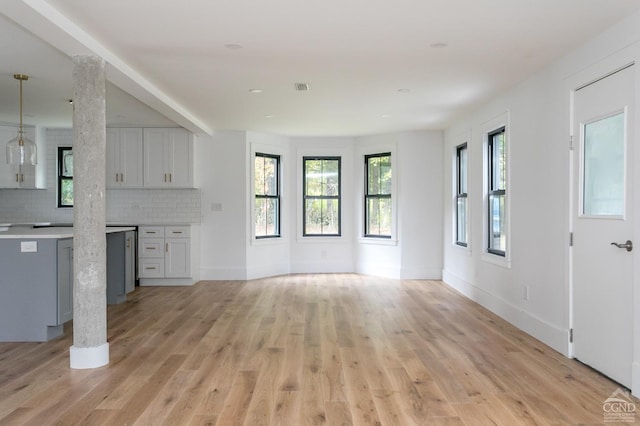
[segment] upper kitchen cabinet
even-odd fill
[[[106,128],[106,187],[111,189],[116,188],[143,188],[143,128]]]
[[[193,188],[193,135],[184,128],[145,128],[143,136],[144,142],[144,187],[149,188]]]
[[[0,188],[15,188],[34,189],[39,187],[36,173],[39,173],[43,166],[26,164],[21,166],[7,164],[6,157],[6,150],[3,145],[0,149]],[[0,144],[5,143],[12,139],[17,135],[18,127],[9,125],[0,125]],[[25,136],[34,141],[36,140],[35,133],[35,127],[24,127]],[[44,161],[45,154],[40,149],[38,155],[40,164]]]

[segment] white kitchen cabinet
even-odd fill
[[[193,188],[193,135],[184,128],[145,128],[143,133],[144,179],[144,188]]]
[[[0,149],[0,188],[19,188],[32,189],[36,188],[36,166],[28,164],[20,166],[7,164],[6,159],[6,150],[3,145]],[[18,130],[18,126],[0,125],[0,140],[5,143],[17,136]],[[24,127],[24,135],[35,142],[35,128],[31,127]],[[38,151],[39,162],[43,161],[43,153]]]
[[[140,285],[192,285],[192,267],[191,248],[193,243],[191,236],[191,227],[187,225],[169,225],[167,226],[140,226],[138,236],[138,264]]]
[[[111,189],[116,188],[143,188],[143,128],[106,128],[106,187]]]

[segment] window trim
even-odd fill
[[[62,181],[69,181],[73,182],[73,176],[69,177],[63,176],[61,172],[63,165],[63,155],[65,151],[73,151],[73,146],[57,146],[57,156],[56,163],[57,167],[56,174],[57,187],[56,202],[58,208],[73,208],[75,205],[62,204]]]
[[[276,154],[270,154],[256,151],[253,156],[254,162],[254,174],[255,172],[255,159],[258,157],[276,159],[276,195],[260,195],[255,192],[257,192],[255,187],[253,188],[254,196],[254,212],[255,210],[255,202],[259,199],[273,199],[277,201],[276,226],[277,233],[270,235],[257,235],[256,230],[255,212],[253,218],[254,238],[257,240],[263,240],[277,238],[282,238],[281,222],[281,214],[282,210],[281,203],[281,156]],[[254,178],[251,182],[255,182],[255,174]]]
[[[342,156],[306,155],[302,157],[302,238],[310,237],[314,238],[323,237],[338,238],[342,237],[342,194],[343,190],[342,185]],[[306,160],[338,160],[338,196],[310,196],[306,194]],[[337,199],[338,203],[338,232],[331,234],[311,234],[306,232],[306,203],[308,199]]]
[[[508,214],[506,202],[507,194],[506,188],[508,179],[507,172],[507,138],[506,125],[503,125],[487,133],[487,147],[486,151],[487,157],[487,172],[486,176],[487,182],[487,220],[486,224],[487,240],[486,249],[488,253],[506,258],[508,243],[508,230],[506,225],[508,221]],[[491,202],[494,197],[504,197],[505,203],[505,222],[500,230],[505,236],[505,250],[501,250],[491,247],[492,235],[492,221],[493,219],[491,209],[492,204]],[[504,143],[504,188],[494,188],[494,166],[493,161],[494,155],[494,137],[503,133]]]
[[[455,191],[454,210],[455,214],[454,227],[454,243],[459,246],[467,248],[469,245],[469,199],[468,195],[469,175],[469,154],[468,143],[465,142],[455,147]],[[465,224],[466,240],[461,242],[459,232],[459,220],[458,203],[460,199],[466,199],[466,220]],[[466,166],[466,192],[461,192],[461,155],[460,155],[463,149],[466,153],[466,157],[467,161]]]
[[[384,152],[372,154],[364,154],[364,203],[363,207],[364,211],[363,236],[365,238],[392,239],[393,208],[393,201],[392,192],[385,194],[377,193],[379,194],[369,194],[369,159],[376,158],[389,157],[392,170],[392,180],[391,191],[393,191],[393,169],[392,154],[390,151]],[[377,234],[368,232],[369,217],[368,216],[369,211],[368,206],[368,201],[371,199],[388,199],[392,210],[390,219],[391,223],[390,224],[391,228],[389,234]]]

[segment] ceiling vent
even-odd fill
[[[307,83],[295,83],[295,90],[298,91],[309,91],[310,89],[309,84]]]

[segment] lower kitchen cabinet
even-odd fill
[[[192,250],[193,240],[191,236],[191,225],[168,225],[166,226],[140,226],[138,238],[138,261],[140,285],[189,285],[193,284],[192,275]]]
[[[126,301],[126,295],[135,289],[135,259],[136,231],[127,231],[107,234],[107,304],[118,304]]]
[[[62,239],[58,240],[57,249],[57,320],[58,324],[62,324],[67,321],[73,318],[73,239]]]

